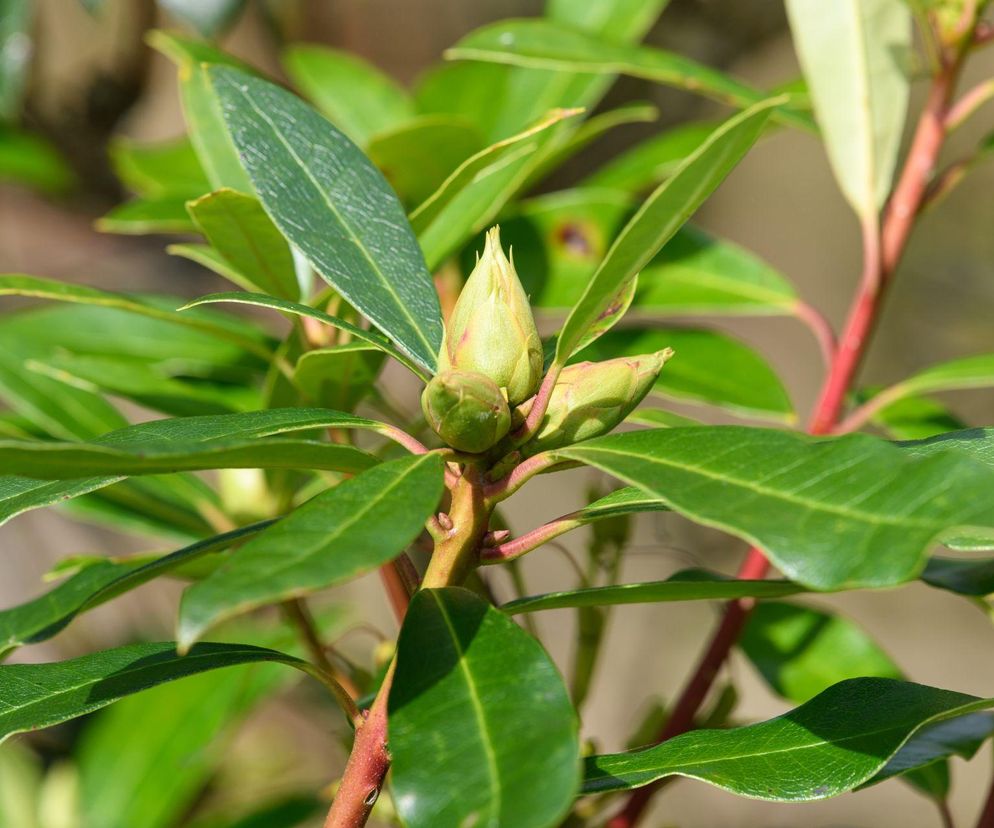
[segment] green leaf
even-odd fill
[[[510,67],[495,64],[473,63],[448,63],[442,62],[428,68],[415,84],[414,95],[417,111],[423,115],[435,115],[456,116],[476,126],[487,139],[503,138],[505,135],[495,135],[497,118],[500,114],[500,108],[493,105],[493,101],[498,100],[503,93],[511,71]]]
[[[158,0],[159,5],[172,15],[192,27],[202,36],[208,38],[215,37],[231,25],[245,6],[245,0]]]
[[[706,141],[717,125],[710,122],[693,122],[675,126],[645,140],[610,160],[584,180],[583,186],[611,189],[633,194],[652,188],[673,174],[682,162]]]
[[[41,137],[24,132],[8,125],[0,124],[0,181],[17,183],[46,192],[57,194],[70,189],[77,179],[67,163],[49,143]]]
[[[415,115],[412,98],[397,82],[368,62],[348,52],[310,44],[297,44],[290,47],[283,56],[283,65],[294,84],[322,113],[354,142],[361,147],[367,147],[374,135],[397,127]]]
[[[617,237],[563,326],[557,347],[556,362],[561,365],[565,363],[588,328],[592,325],[620,288],[635,276],[690,217],[752,146],[769,115],[771,103],[766,102],[732,118],[716,130],[706,142],[682,164],[679,170],[650,196]]]
[[[96,229],[102,232],[129,235],[192,233],[196,232],[196,228],[186,211],[186,196],[167,195],[159,198],[141,198],[122,203],[100,218],[95,223]]]
[[[912,43],[912,14],[904,0],[842,0],[827,5],[816,0],[787,0],[786,6],[793,38],[835,176],[841,189],[855,211],[864,218],[875,216],[889,193],[906,114],[910,84],[908,76]]]
[[[639,288],[633,305],[638,311],[674,315],[740,315],[790,315],[795,313],[798,297],[792,285],[771,266],[750,252],[728,241],[719,239],[691,226],[685,226],[642,271],[639,277]]]
[[[398,641],[397,666],[389,701],[390,750],[392,757],[392,788],[400,817],[412,828],[445,828],[471,824],[535,828],[556,824],[570,807],[577,788],[579,750],[576,718],[558,670],[538,642],[502,614],[465,589],[422,589],[412,600]]]
[[[434,370],[442,333],[441,312],[432,279],[398,200],[381,174],[353,143],[297,97],[267,82],[227,67],[212,67],[209,76],[231,136],[266,211],[287,238],[337,291],[394,341],[400,349],[429,371]]]
[[[521,598],[504,604],[501,609],[509,614],[514,614],[554,609],[701,600],[732,600],[740,598],[778,598],[807,592],[807,588],[791,582],[779,580],[740,580],[728,579],[711,572],[691,569],[679,572],[663,581],[624,584],[568,590]]]
[[[209,82],[204,64],[219,64],[237,67],[246,71],[251,71],[241,62],[203,42],[155,29],[146,36],[149,44],[174,62],[179,70],[180,98],[191,141],[212,189],[229,188],[246,193],[252,193],[252,185],[241,164],[222,117],[219,105]]]
[[[160,684],[215,669],[249,663],[268,662],[282,663],[313,674],[314,668],[306,662],[276,651],[247,645],[207,643],[197,645],[185,656],[177,656],[174,642],[129,645],[61,662],[0,666],[0,742],[13,734],[49,727],[100,709],[122,698]]]
[[[528,128],[493,144],[469,157],[453,171],[437,190],[410,214],[410,220],[430,269],[434,270],[471,235],[484,229],[513,194],[524,185],[533,168],[531,162],[547,137],[546,132],[567,118],[578,114],[578,110],[555,109]]]
[[[351,334],[354,338],[371,345],[388,354],[426,381],[429,376],[421,365],[396,348],[384,337],[377,332],[364,329],[312,307],[261,294],[232,292],[212,294],[201,297],[187,304],[182,310],[206,304],[226,302],[252,305],[274,309],[294,315],[315,319],[337,329]]]
[[[748,346],[723,334],[701,329],[679,328],[656,328],[644,330],[631,329],[609,333],[577,356],[596,360],[652,353],[669,346],[677,353],[665,366],[654,386],[654,393],[679,401],[713,405],[746,416],[757,416],[788,423],[794,423],[795,413],[783,384],[765,360]]]
[[[895,403],[920,395],[940,392],[986,388],[994,386],[994,354],[981,354],[936,364],[880,392],[871,399],[869,406],[876,411],[885,410]]]
[[[0,296],[11,295],[41,298],[48,300],[110,308],[197,329],[234,343],[269,362],[273,354],[259,334],[246,334],[250,329],[243,322],[217,314],[179,314],[146,299],[101,290],[87,286],[19,274],[2,274],[0,278]]]
[[[699,425],[699,421],[673,413],[667,410],[658,409],[638,408],[626,418],[626,422],[657,428],[668,428],[692,426]]]
[[[974,597],[983,597],[994,593],[994,559],[960,559],[937,556],[932,556],[921,575],[921,580],[931,586],[962,595]]]
[[[220,256],[254,288],[285,299],[298,300],[300,292],[292,254],[287,243],[255,198],[229,189],[222,189],[188,203],[187,208],[194,222]]]
[[[862,677],[902,678],[901,671],[879,646],[856,624],[841,616],[811,608],[783,602],[763,602],[756,606],[750,616],[739,642],[740,647],[775,693],[796,704],[803,703],[840,681]]]
[[[108,149],[110,159],[115,172],[125,186],[143,198],[154,199],[170,196],[193,198],[208,192],[212,189],[189,138],[183,137],[155,144],[141,144],[126,138],[117,138],[112,141]]]
[[[366,343],[355,342],[333,347],[308,351],[297,362],[294,374],[294,382],[314,404],[339,410],[352,411],[358,403],[370,393],[382,367],[384,355],[382,351]]]
[[[922,442],[903,449],[866,434],[824,439],[771,430],[728,426],[664,429],[607,436],[555,451],[555,456],[595,466],[660,498],[663,502],[697,522],[720,528],[758,545],[788,578],[815,589],[892,585],[915,578],[925,565],[925,551],[945,533],[960,527],[994,528],[994,470],[961,453],[923,448]]]
[[[210,554],[218,552],[259,533],[274,521],[264,521],[210,538],[148,562],[104,559],[86,566],[50,591],[30,601],[0,612],[0,659],[19,646],[47,640],[65,628],[77,616],[151,580]]]
[[[646,750],[594,757],[587,760],[585,792],[632,789],[672,775],[694,778],[740,795],[769,801],[807,801],[828,798],[853,789],[873,778],[915,733],[929,725],[993,706],[994,701],[911,683],[882,678],[861,678],[840,682],[799,707],[779,717],[748,726],[719,730],[698,730],[674,738]]]
[[[368,154],[406,204],[415,206],[430,197],[456,168],[469,157],[483,149],[484,139],[475,124],[458,117],[433,115],[416,117],[394,128],[374,135],[368,145]]]
[[[299,454],[302,468],[309,464],[308,453],[316,444],[303,441],[279,441],[262,439],[295,431],[332,428],[379,428],[378,423],[338,412],[315,409],[274,409],[266,411],[237,413],[226,415],[159,420],[123,428],[89,443],[68,446],[66,450],[79,452],[94,462],[141,465],[143,451],[159,452],[159,457],[167,456],[171,447],[184,444],[194,449],[198,443],[210,445],[217,442],[244,441],[247,453],[253,442],[262,444],[263,451],[277,462],[283,443]],[[108,476],[62,482],[51,482],[16,476],[2,476],[0,480],[0,523],[25,511],[77,497],[118,482],[121,476]],[[41,463],[37,456],[31,458],[32,449],[27,446],[18,454],[25,463]],[[224,449],[219,449],[215,455],[220,457]],[[53,469],[52,474],[68,472]],[[54,444],[56,454],[60,444]],[[69,473],[80,473],[72,468]]]
[[[178,634],[180,649],[187,648],[218,622],[254,608],[296,597],[348,580],[396,557],[415,538],[437,506],[443,490],[443,462],[437,454],[406,457],[383,464],[318,495],[248,543],[207,578],[188,588],[181,601]]]
[[[751,107],[765,99],[767,94],[686,57],[659,49],[610,42],[602,37],[548,21],[519,19],[501,21],[473,31],[445,53],[446,58],[489,61],[525,67],[581,73],[624,74],[692,91],[739,108]],[[782,102],[777,102],[775,118],[807,128],[808,119]]]
[[[953,414],[947,407],[932,399],[912,396],[903,398],[879,410],[871,417],[871,421],[885,430],[888,435],[898,440],[919,440],[952,431],[962,430],[966,428],[965,424]]]
[[[579,5],[571,0],[546,0],[545,15],[549,20],[566,24],[574,28],[596,33],[608,42],[624,42],[642,37],[669,4],[670,0],[591,0]]]

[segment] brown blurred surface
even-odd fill
[[[982,167],[946,201],[924,217],[912,240],[863,375],[867,382],[890,382],[939,359],[994,350],[994,164]],[[703,225],[761,254],[791,279],[806,299],[840,323],[859,271],[857,224],[834,186],[823,152],[810,136],[785,131],[772,136],[753,151],[696,219]],[[104,174],[94,171],[95,194],[58,204],[10,187],[0,190],[0,268],[127,290],[159,290],[190,295],[217,287],[204,271],[165,255],[162,240],[100,236],[90,225],[114,196]],[[810,603],[841,608],[873,633],[913,680],[985,696],[994,695],[994,634],[989,619],[960,599],[917,585],[895,590],[818,598]],[[623,607],[613,613],[605,652],[585,717],[585,733],[603,749],[619,749],[647,695],[673,696],[716,620],[716,607],[702,604]],[[492,18],[538,13],[537,0],[348,0],[325,2],[304,3],[296,28],[309,39],[351,49],[408,82],[464,32]],[[647,826],[930,826],[939,824],[931,806],[900,782],[806,806],[778,806],[736,798],[701,784],[682,781],[661,795]],[[773,85],[797,74],[779,3],[690,2],[675,2],[650,39],[727,68],[755,83]],[[52,125],[69,118],[95,75],[135,59],[119,47],[141,4],[116,3],[103,25],[88,17],[74,0],[40,0],[44,37],[33,101]],[[36,512],[0,529],[4,560],[0,604],[8,605],[40,589],[39,576],[56,560],[69,554],[120,551],[123,543],[109,532],[73,524],[48,512]],[[690,564],[733,569],[743,546],[714,532],[695,530],[676,515],[642,518],[622,579],[658,579]],[[155,584],[77,621],[63,636],[23,654],[33,659],[63,657],[122,640],[121,627],[168,636],[178,590]],[[808,410],[822,373],[818,353],[810,336],[790,319],[718,321],[717,325],[752,342],[782,373],[800,411]],[[149,83],[117,128],[136,138],[157,140],[182,131],[172,67],[161,57],[145,55]],[[508,506],[512,525],[520,531],[578,506],[592,473],[579,471],[539,480]],[[971,765],[955,761],[952,806],[959,825],[971,825],[990,773],[989,745]],[[690,97],[624,80],[610,99],[650,98],[660,103],[665,123],[716,110]],[[728,669],[742,690],[741,718],[767,717],[784,709],[738,656]],[[258,19],[247,17],[224,44],[268,70],[279,70],[275,52]],[[557,551],[548,548],[526,559],[525,572],[534,592],[571,584],[571,571]],[[572,645],[570,613],[546,613],[538,621],[553,654],[565,666]],[[394,628],[374,578],[335,593],[358,599],[384,629]],[[980,392],[949,397],[955,409],[971,422],[992,422],[994,395]],[[994,118],[989,106],[951,140],[947,158],[958,158],[986,132]],[[994,53],[979,54],[964,84],[994,74]],[[601,153],[613,151],[640,132],[633,130],[598,147]],[[580,535],[566,538],[567,547],[580,548]]]

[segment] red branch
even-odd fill
[[[864,257],[862,278],[836,351],[811,418],[808,431],[813,434],[830,433],[836,425],[878,317],[882,295],[900,259],[925,196],[946,134],[944,124],[962,59],[957,58],[946,63],[933,81],[904,166],[885,213],[882,231],[878,231],[876,219],[862,221]],[[728,604],[718,627],[656,741],[661,742],[692,729],[694,720],[722,666],[740,636],[753,605],[753,601],[739,600]],[[607,823],[607,828],[634,828],[660,786],[658,782],[633,791],[621,811]],[[766,574],[770,566],[761,549],[751,548],[737,575],[744,579],[759,579]],[[992,793],[991,822],[983,824],[983,828],[994,828],[994,797]]]

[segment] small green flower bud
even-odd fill
[[[439,360],[440,371],[451,368],[482,373],[506,391],[509,404],[516,405],[534,394],[541,380],[543,365],[543,350],[528,300],[512,263],[505,255],[500,245],[499,228],[495,227],[488,232],[484,251],[459,296],[447,325]]]
[[[491,379],[477,372],[450,370],[437,374],[427,385],[422,395],[422,409],[427,421],[446,444],[458,450],[471,453],[480,453],[490,448],[509,432],[511,420],[508,404],[502,392]]]
[[[638,405],[650,390],[665,363],[674,354],[670,348],[653,354],[619,358],[597,363],[587,362],[570,365],[563,370],[553,389],[546,413],[535,436],[522,447],[524,455],[533,455],[541,451],[573,444],[610,432]]]

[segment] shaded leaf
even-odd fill
[[[140,198],[125,202],[115,207],[95,222],[96,229],[102,232],[129,235],[192,233],[196,232],[196,228],[186,211],[186,196],[167,195],[157,198]]]
[[[949,591],[957,594],[975,597],[983,597],[994,593],[994,559],[962,559],[934,556],[928,562],[920,577],[923,581],[931,586]],[[992,548],[994,544],[989,540],[987,549]]]
[[[334,288],[425,369],[434,370],[442,333],[441,312],[432,279],[399,201],[383,177],[354,144],[297,97],[272,84],[229,67],[214,66],[209,70],[210,80],[232,138],[262,204],[280,230]]]
[[[411,828],[466,825],[468,819],[479,825],[509,825],[532,828],[554,824],[569,809],[577,788],[579,750],[576,718],[560,674],[539,643],[511,621],[465,589],[423,589],[413,598],[398,641],[397,666],[389,701],[390,750],[392,757],[392,787],[399,814]]]
[[[212,189],[189,138],[184,137],[154,144],[141,144],[126,138],[115,138],[109,146],[108,152],[114,171],[123,184],[141,197],[154,199],[171,196],[194,198],[208,192]]]
[[[379,349],[366,343],[356,342],[308,351],[297,362],[294,373],[294,382],[317,405],[348,411],[354,410],[355,406],[370,393],[382,368],[384,353]]]
[[[24,132],[9,125],[0,124],[0,181],[17,183],[46,192],[58,194],[70,189],[76,181],[75,174],[53,146],[41,137]]]
[[[434,453],[387,462],[323,492],[249,542],[208,577],[188,588],[182,597],[178,628],[179,648],[186,649],[216,623],[250,609],[304,595],[350,579],[395,558],[411,543],[437,508],[443,489],[443,461]]]

